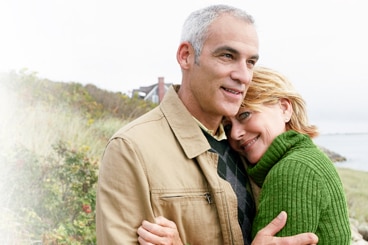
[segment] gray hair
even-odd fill
[[[195,51],[195,61],[198,65],[198,58],[200,55],[202,50],[203,44],[207,38],[209,33],[208,32],[209,27],[212,23],[215,20],[219,17],[224,14],[228,14],[236,18],[243,20],[248,23],[254,24],[254,20],[253,17],[243,10],[241,9],[226,5],[221,4],[217,5],[212,5],[195,11],[190,14],[184,23],[182,30],[181,39],[180,41],[183,42],[187,41],[192,45]]]

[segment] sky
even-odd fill
[[[278,70],[290,79],[306,101],[311,122],[320,127],[322,133],[339,132],[368,132],[368,96],[366,92],[368,85],[368,39],[367,30],[368,19],[365,0],[245,0],[221,1],[199,0],[174,1],[160,0],[137,0],[133,1],[107,0],[1,0],[0,5],[0,72],[19,71],[25,68],[32,72],[37,72],[39,77],[61,82],[75,82],[83,84],[93,84],[108,91],[128,93],[133,89],[157,83],[159,77],[164,77],[166,83],[181,83],[181,73],[176,60],[176,52],[179,42],[182,24],[191,11],[212,4],[223,3],[242,8],[254,17],[260,41],[260,59],[258,64]]]

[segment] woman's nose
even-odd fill
[[[236,140],[240,140],[244,136],[245,132],[244,128],[242,126],[239,122],[235,122],[235,124],[234,122],[231,129],[231,133],[230,135],[232,139]]]

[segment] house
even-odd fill
[[[154,103],[160,103],[162,100],[166,92],[171,85],[171,83],[165,83],[164,81],[164,77],[158,77],[158,83],[149,86],[141,87],[138,89],[134,89],[132,92],[133,95],[137,94],[139,98],[146,100],[148,100]]]

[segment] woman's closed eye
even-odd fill
[[[238,120],[241,121],[247,119],[251,116],[252,112],[250,111],[246,111],[239,113],[237,116]]]

